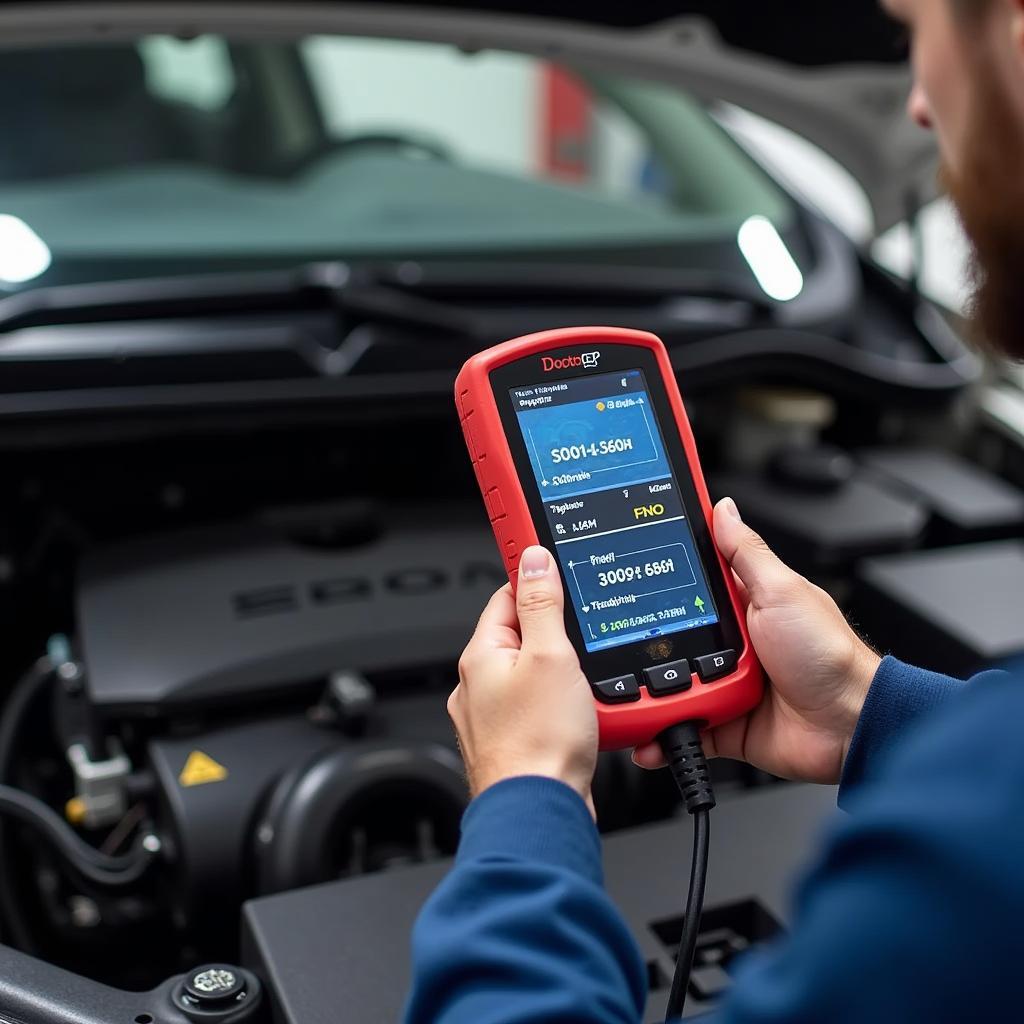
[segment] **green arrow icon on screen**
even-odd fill
[[[699,612],[702,614],[705,608],[705,603],[702,598],[698,596],[695,600],[694,603]]]

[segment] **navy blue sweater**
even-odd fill
[[[790,934],[774,946],[747,957],[713,1024],[905,1024],[1024,1019],[1024,996],[1017,977],[1024,924],[1024,680],[1005,673],[985,673],[966,684],[888,659],[884,661],[872,685],[846,761],[840,792],[842,809],[799,889]],[[506,781],[486,791],[467,810],[455,866],[420,914],[413,936],[414,981],[406,1012],[406,1024],[641,1024],[646,998],[646,971],[635,942],[603,889],[599,837],[584,803],[571,789],[549,779],[527,778]]]

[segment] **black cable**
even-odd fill
[[[6,701],[0,719],[0,783],[8,782],[13,768],[15,745],[23,719],[31,704],[44,687],[52,681],[53,667],[51,660],[47,656],[37,660],[16,683]]]
[[[707,873],[709,846],[710,816],[707,809],[694,813],[694,848],[682,935],[678,949],[676,965],[666,1011],[666,1022],[674,1022],[680,1019],[684,1010],[686,997],[699,935]]]
[[[694,841],[689,885],[682,934],[666,1014],[666,1024],[672,1024],[682,1017],[700,929],[706,883],[710,840],[710,810],[716,805],[709,770],[700,739],[700,722],[686,722],[669,728],[657,737],[689,813],[694,817]]]
[[[42,801],[20,790],[0,784],[0,813],[13,817],[44,835],[68,865],[84,879],[98,885],[112,887],[134,884],[139,880],[152,862],[152,855],[142,849],[127,855],[113,856],[102,853],[81,839],[54,810]]]
[[[84,880],[106,888],[130,885],[139,880],[153,862],[154,856],[138,843],[131,853],[118,857],[108,856],[85,842],[44,802],[5,783],[12,782],[18,744],[25,720],[33,704],[54,681],[55,667],[50,657],[42,657],[17,682],[7,700],[0,718],[0,818],[12,817],[34,829],[48,839],[66,864]],[[24,952],[35,952],[35,943],[19,909],[14,876],[8,857],[8,842],[0,827],[0,921],[10,934],[8,941]]]
[[[0,783],[12,782],[17,742],[22,733],[23,722],[36,699],[53,680],[54,666],[49,656],[37,660],[16,683],[5,702],[0,720]],[[31,935],[20,914],[13,875],[10,865],[9,840],[0,828],[0,927],[10,933],[5,939],[24,952],[33,953],[34,947]]]

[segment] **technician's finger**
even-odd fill
[[[492,595],[482,612],[477,623],[476,632],[491,630],[497,627],[503,627],[516,628],[518,623],[515,600],[510,583],[506,584]]]
[[[553,557],[547,549],[538,546],[526,549],[520,561],[516,603],[524,653],[529,652],[534,656],[566,653],[571,648],[565,630],[563,615],[563,590]]]
[[[458,720],[461,710],[462,693],[463,693],[461,681],[453,690],[449,696],[447,703],[447,712],[457,733],[457,728]]]
[[[660,746],[656,743],[651,743],[636,748],[633,752],[632,757],[633,763],[646,770],[657,770],[666,766],[666,761]]]
[[[468,647],[482,647],[486,649],[503,648],[518,650],[520,646],[516,601],[512,593],[511,585],[507,584],[494,594],[482,612],[473,636]]]
[[[732,571],[733,582],[735,586],[743,609],[745,610],[749,607],[750,601],[750,596],[746,586],[736,573]]]
[[[714,529],[717,546],[744,586],[751,602],[755,608],[777,603],[780,596],[801,578],[774,554],[760,536],[743,523],[735,503],[731,498],[725,498],[716,506],[714,516]]]

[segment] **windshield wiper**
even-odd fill
[[[598,304],[613,302],[653,302],[678,297],[747,304],[753,312],[770,312],[775,305],[757,285],[753,277],[710,269],[553,261],[405,262],[377,267],[376,276],[380,282],[426,294],[466,300],[477,298],[523,298],[524,294],[541,298],[589,301]]]
[[[479,318],[456,306],[417,295],[381,281],[342,262],[306,264],[292,269],[155,278],[35,289],[0,299],[0,335],[31,327],[139,320],[149,320],[273,311],[333,310],[345,321],[370,321],[417,329],[429,329],[457,339],[478,340],[486,336]]]
[[[454,342],[494,343],[487,314],[466,306],[509,302],[529,306],[536,303],[578,311],[616,306],[660,306],[664,312],[686,320],[695,309],[697,320],[733,327],[770,318],[774,306],[752,280],[711,270],[555,262],[400,262],[357,267],[341,261],[304,264],[290,269],[181,276],[38,288],[0,299],[0,336],[30,327],[235,315],[256,313],[321,310],[336,313],[345,336],[360,323],[371,322],[426,332]]]

